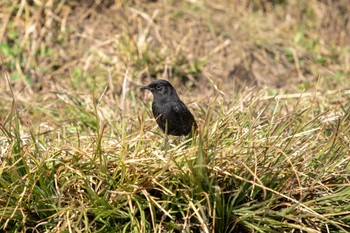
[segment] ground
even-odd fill
[[[0,228],[9,231],[59,232],[63,231],[148,232],[248,232],[347,232],[350,228],[350,169],[349,164],[350,110],[350,6],[347,0],[330,1],[324,0],[268,0],[212,1],[202,0],[68,1],[50,0],[46,1],[4,1],[0,3],[0,51],[1,57],[0,130]],[[156,79],[167,79],[175,86],[181,98],[194,114],[199,126],[198,135],[191,139],[171,138],[169,151],[162,151],[163,134],[157,127],[151,113],[151,95],[140,91],[140,86]]]

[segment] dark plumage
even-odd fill
[[[152,111],[158,125],[163,131],[167,134],[178,136],[191,134],[192,130],[197,129],[197,125],[193,116],[184,103],[181,101],[172,85],[168,81],[162,80],[156,80],[146,86],[141,87],[142,90],[148,90],[152,92],[153,96]]]

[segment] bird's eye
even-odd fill
[[[157,90],[161,90],[162,89],[162,85],[157,85],[156,88]]]

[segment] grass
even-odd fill
[[[244,1],[240,4],[222,0],[215,3],[208,1],[137,1],[133,4],[125,1],[81,3],[76,1],[51,1],[39,6],[37,2],[24,2],[2,3],[0,16],[5,23],[0,30],[2,58],[0,104],[0,230],[7,232],[344,232],[350,231],[350,167],[349,46],[347,16],[348,6],[340,1],[330,4],[320,1]],[[151,111],[151,97],[138,91],[140,84],[147,83],[154,78],[168,78],[195,115],[199,128],[198,135],[188,139],[172,137],[167,151],[162,151],[163,135],[155,124]]]

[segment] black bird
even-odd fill
[[[153,96],[152,111],[158,125],[166,135],[173,135],[178,136],[187,135],[198,128],[195,120],[193,116],[184,103],[179,98],[176,91],[173,87],[168,81],[164,80],[156,80],[146,86],[141,87],[142,90],[148,90],[152,92]]]

